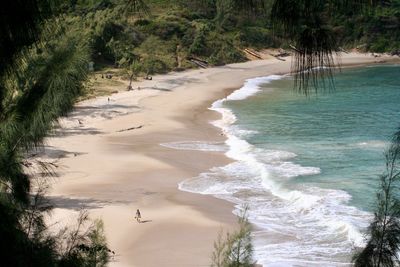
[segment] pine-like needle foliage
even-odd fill
[[[67,34],[56,41],[49,42],[44,45],[37,44],[37,48],[33,48],[15,57],[18,62],[14,66],[13,70],[2,76],[1,80],[4,96],[0,124],[0,209],[2,213],[0,229],[0,253],[4,266],[51,266],[55,253],[51,238],[42,235],[45,228],[41,215],[44,211],[42,206],[37,205],[38,201],[43,199],[43,195],[39,192],[32,200],[30,196],[32,176],[27,173],[23,164],[25,153],[34,148],[41,145],[44,138],[49,132],[59,117],[66,114],[72,107],[74,102],[79,95],[87,72],[87,48],[83,47],[80,42]]]
[[[22,53],[26,48],[33,44],[39,39],[40,33],[40,25],[42,21],[50,15],[50,4],[48,1],[26,0],[16,0],[5,3],[3,3],[0,12],[0,79],[6,72],[11,70],[16,64],[15,56]],[[2,82],[0,82],[0,119],[1,121],[2,103],[6,93],[6,89],[3,86]]]
[[[91,225],[87,226],[89,220],[87,211],[81,211],[78,217],[77,222],[75,227],[70,227],[62,229],[59,234],[58,239],[65,241],[58,244],[62,247],[57,250],[62,251],[61,259],[59,261],[59,266],[61,267],[80,266],[85,267],[87,266],[102,267],[106,266],[109,260],[109,251],[104,234],[104,226],[101,220],[94,221]]]
[[[44,19],[51,15],[47,9],[51,6],[45,1],[15,1],[2,5],[2,10],[10,13],[2,14],[0,28],[1,51],[0,68],[0,250],[1,266],[23,267],[28,266],[58,266],[66,260],[63,251],[60,251],[58,243],[62,241],[49,234],[43,216],[52,209],[44,196],[46,186],[31,187],[31,182],[38,179],[26,169],[30,167],[25,164],[25,156],[29,151],[42,145],[43,140],[56,123],[59,117],[67,114],[80,94],[87,72],[89,50],[87,44],[80,33],[70,31],[62,19]],[[94,257],[84,252],[81,263],[67,266],[88,266],[87,263],[92,260],[106,263],[107,257],[98,258],[96,249]],[[100,230],[92,233],[92,237],[100,238],[103,254],[105,240],[101,239],[102,234]],[[51,169],[41,162],[44,172]]]
[[[317,89],[333,88],[333,68],[339,65],[334,59],[339,49],[339,43],[336,37],[336,33],[329,20],[334,13],[345,8],[353,8],[356,12],[366,5],[373,4],[373,1],[361,0],[348,1],[326,0],[275,0],[272,7],[271,18],[276,32],[281,31],[284,37],[288,38],[292,43],[291,47],[294,51],[294,57],[292,65],[292,72],[295,78],[295,88],[306,95],[310,93],[310,88],[313,88],[317,93]]]
[[[29,187],[29,178],[24,174],[21,164],[21,153],[40,145],[43,140],[59,117],[66,114],[72,107],[74,102],[81,92],[82,82],[86,79],[88,50],[77,40],[66,36],[55,44],[48,44],[40,48],[40,54],[33,50],[27,55],[23,55],[19,60],[26,63],[20,63],[22,67],[7,75],[3,79],[7,97],[3,102],[3,111],[0,127],[0,176],[3,182],[9,185],[10,195],[15,201],[26,203],[28,199]]]
[[[135,14],[139,14],[140,16],[145,15],[150,15],[150,9],[148,5],[145,0],[124,0],[125,2],[125,11],[126,13]]]
[[[13,64],[13,60],[15,55],[21,52],[22,49],[33,44],[39,39],[41,28],[41,23],[43,20],[51,15],[50,8],[50,1],[24,0],[15,0],[7,3],[3,3],[1,8],[0,15],[0,75],[7,69],[9,69]]]
[[[381,183],[379,191],[377,194],[377,206],[374,214],[374,218],[369,228],[369,238],[366,247],[355,255],[353,259],[356,267],[388,267],[399,266],[399,260],[398,255],[400,247],[400,202],[399,198],[400,162],[400,131],[395,134],[389,149],[385,152],[386,166],[386,171],[380,178]]]
[[[233,233],[227,233],[225,238],[223,237],[222,230],[219,234],[217,239],[214,243],[214,250],[211,258],[212,262],[211,267],[249,267],[254,265],[253,258],[253,250],[251,232],[251,225],[248,220],[248,208],[249,207],[245,206],[242,213],[239,217],[238,223],[239,225],[239,229]]]

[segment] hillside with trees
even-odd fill
[[[97,221],[87,226],[87,214],[83,212],[78,219],[76,227],[62,229],[57,233],[50,232],[44,220],[53,208],[45,197],[47,186],[44,178],[54,175],[52,167],[42,162],[37,162],[38,171],[32,171],[28,158],[31,151],[43,145],[43,140],[56,126],[58,118],[67,114],[83,92],[88,73],[87,64],[92,60],[96,70],[112,67],[128,70],[135,75],[145,75],[195,67],[190,59],[195,58],[214,66],[247,60],[243,50],[247,48],[261,49],[275,47],[289,48],[293,41],[283,25],[274,24],[270,13],[275,1],[197,0],[73,0],[48,1],[20,0],[3,6],[0,27],[0,175],[0,253],[2,266],[103,266],[108,262],[108,251],[101,221]],[[323,18],[326,31],[337,36],[337,44],[345,49],[359,47],[361,51],[400,53],[400,0],[386,0],[357,11],[348,4],[332,13],[329,4],[334,1],[319,1],[318,19]],[[281,11],[290,10],[286,15],[291,16],[303,1],[280,1],[286,4]],[[312,47],[311,52],[331,52],[335,47]],[[312,35],[317,40],[324,40],[324,36]],[[296,28],[296,34],[303,29]],[[286,13],[280,12],[281,19]]]
[[[219,65],[247,60],[242,49],[249,48],[260,49],[281,47],[290,49],[291,39],[278,27],[274,27],[270,14],[273,1],[249,1],[259,3],[250,8],[244,8],[234,0],[210,0],[204,1],[192,0],[184,1],[154,0],[140,1],[95,0],[91,1],[65,1],[61,9],[65,16],[65,20],[70,28],[84,29],[83,34],[89,41],[92,50],[91,57],[97,69],[107,65],[130,69],[136,73],[164,73],[169,71],[190,68],[195,66],[187,59],[196,58],[206,61],[211,65]],[[358,47],[362,51],[397,53],[400,48],[400,0],[381,1],[373,7],[357,12],[349,5],[326,15],[327,27],[334,33],[341,48],[349,49]],[[328,12],[331,7],[326,7],[323,12]],[[142,4],[133,5],[134,1]]]

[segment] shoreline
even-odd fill
[[[232,214],[233,204],[213,197],[185,192],[178,189],[178,183],[213,167],[225,165],[233,161],[220,152],[210,152],[170,149],[159,144],[180,141],[225,141],[219,130],[208,122],[218,119],[221,115],[208,109],[213,102],[240,88],[245,80],[254,77],[289,73],[291,62],[270,59],[235,64],[203,70],[192,70],[153,77],[153,81],[146,81],[134,84],[151,90],[138,90],[111,95],[111,105],[105,96],[81,102],[76,106],[79,112],[62,121],[65,128],[47,140],[48,147],[45,152],[47,156],[56,151],[59,177],[50,194],[58,206],[52,219],[57,221],[74,213],[82,206],[87,206],[93,218],[101,217],[104,221],[109,246],[117,255],[109,266],[193,266],[193,259],[198,260],[194,266],[209,266],[213,243],[220,228],[230,230],[236,226],[236,217]],[[374,64],[377,59],[367,55],[350,54],[342,57],[342,66]],[[143,218],[148,223],[138,224],[133,220],[135,208],[140,208]],[[398,63],[400,58],[394,58]]]

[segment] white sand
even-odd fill
[[[160,146],[160,143],[179,141],[223,141],[219,131],[208,122],[218,118],[218,114],[207,109],[215,99],[222,98],[234,89],[241,87],[245,79],[273,74],[289,73],[290,59],[284,62],[273,59],[236,64],[203,70],[192,70],[153,77],[153,80],[133,84],[135,89],[138,85],[143,89],[120,93],[107,97],[101,97],[79,103],[73,113],[67,118],[62,120],[63,129],[57,131],[55,136],[47,139],[46,159],[57,163],[59,176],[56,180],[51,195],[57,206],[53,220],[62,220],[81,208],[89,208],[92,218],[103,218],[110,248],[117,254],[109,266],[175,266],[209,266],[213,243],[220,228],[233,230],[236,220],[232,212],[232,204],[211,197],[183,192],[177,189],[177,184],[186,178],[194,176],[214,166],[222,166],[231,161],[220,152],[209,152],[176,150]],[[341,59],[344,65],[352,65],[372,63],[377,60],[390,60],[389,57],[374,58],[368,55],[347,54]],[[142,219],[149,222],[139,224],[133,219],[137,207],[142,211]],[[132,127],[141,127],[130,131],[117,132]]]

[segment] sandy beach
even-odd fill
[[[220,229],[233,230],[236,226],[236,219],[232,212],[232,204],[212,197],[183,192],[178,189],[178,183],[187,178],[195,176],[213,167],[227,164],[231,161],[221,152],[208,152],[172,149],[159,144],[183,141],[207,141],[224,142],[224,135],[209,122],[219,118],[219,114],[208,109],[215,100],[223,98],[236,89],[240,88],[246,79],[274,74],[287,74],[290,70],[290,57],[285,61],[274,59],[252,61],[213,68],[192,70],[155,76],[151,81],[135,82],[132,87],[141,89],[127,92],[123,87],[120,93],[79,102],[74,111],[60,122],[62,127],[46,140],[46,149],[40,157],[57,165],[57,176],[49,194],[56,206],[52,220],[63,220],[77,213],[82,208],[89,209],[92,218],[100,218],[104,221],[109,247],[117,253],[109,265],[117,267],[137,266],[209,266],[214,241]],[[344,66],[389,62],[400,59],[387,56],[376,58],[370,55],[351,53],[342,55],[341,61]],[[139,207],[144,223],[137,223],[134,218],[135,212]]]

